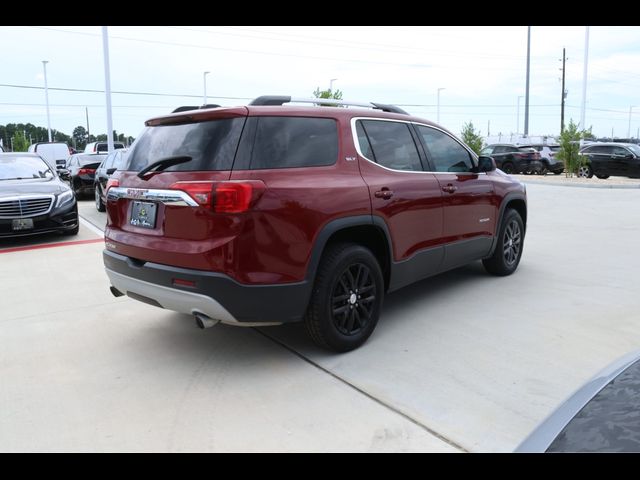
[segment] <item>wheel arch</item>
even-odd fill
[[[502,220],[507,209],[514,209],[519,213],[522,219],[524,228],[526,234],[527,218],[527,204],[525,195],[518,192],[511,192],[505,196],[500,206],[495,227],[493,242],[489,253],[486,258],[491,257],[496,247],[501,224],[502,224]]]
[[[389,286],[392,259],[391,238],[387,226],[383,219],[369,215],[356,216],[339,218],[328,223],[322,228],[314,243],[306,277],[309,282],[313,283],[323,254],[331,244],[342,242],[349,242],[361,245],[369,249],[379,262],[383,275],[386,291]]]

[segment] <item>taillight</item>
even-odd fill
[[[109,179],[106,186],[106,193],[112,187],[118,187],[119,185],[119,179],[111,178],[109,178]]]
[[[93,174],[95,173],[95,169],[80,168],[78,172],[78,175],[82,175]]]
[[[241,213],[248,210],[253,203],[258,199],[266,187],[262,181],[254,180],[248,181],[206,182],[177,182],[171,185],[170,188],[184,191],[190,195],[199,205],[210,208],[217,213]]]

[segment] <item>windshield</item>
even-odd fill
[[[627,148],[633,152],[636,156],[640,156],[640,148],[639,146],[634,144],[629,144],[631,145],[627,145]]]
[[[54,178],[54,174],[47,164],[40,157],[14,156],[2,156],[0,159],[0,181],[5,180],[40,179]]]

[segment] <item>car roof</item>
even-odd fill
[[[442,126],[426,119],[410,115],[390,112],[374,109],[348,107],[350,108],[289,105],[249,105],[247,106],[223,107],[193,110],[173,113],[151,118],[144,123],[148,126],[187,123],[211,120],[222,118],[253,116],[287,116],[331,118],[346,120],[356,117],[368,117],[378,119],[386,119],[416,122],[436,127],[445,130]]]

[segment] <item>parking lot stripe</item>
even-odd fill
[[[93,243],[104,242],[104,238],[97,238],[99,239],[94,239],[74,241],[53,243],[46,244],[34,245],[29,246],[0,249],[0,254],[39,249],[43,249],[48,248],[69,246],[87,244]]]

